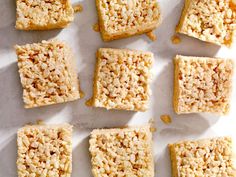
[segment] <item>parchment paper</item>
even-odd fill
[[[97,21],[97,17],[94,0],[73,1],[73,3],[81,3],[84,9],[82,13],[76,14],[75,20],[68,28],[61,30],[34,32],[17,31],[14,27],[15,19],[15,0],[0,0],[0,112],[0,177],[16,177],[17,175],[15,162],[17,153],[16,144],[16,130],[27,123],[40,119],[50,124],[67,122],[74,125],[73,146],[73,177],[91,177],[90,157],[88,151],[88,135],[93,128],[116,127],[127,125],[137,125],[148,123],[149,119],[154,118],[157,130],[153,136],[154,143],[155,163],[156,177],[171,177],[171,172],[169,156],[167,144],[186,139],[192,139],[207,138],[226,135],[236,136],[236,111],[235,106],[236,98],[235,87],[234,87],[232,99],[232,110],[228,116],[223,117],[207,114],[193,114],[177,116],[173,111],[172,106],[173,74],[173,66],[172,59],[176,54],[200,56],[232,58],[236,60],[235,46],[230,49],[222,48],[185,36],[181,36],[182,42],[178,45],[173,45],[170,39],[174,32],[175,25],[177,24],[183,5],[183,0],[159,0],[162,12],[163,20],[161,25],[155,32],[158,41],[152,42],[144,35],[105,43],[100,39],[100,34],[93,31],[92,27]],[[56,37],[69,43],[73,50],[77,61],[78,75],[80,79],[82,89],[85,93],[84,99],[69,103],[27,110],[23,108],[22,95],[22,91],[17,70],[16,57],[13,47],[16,44],[25,44],[49,39]],[[89,108],[85,106],[84,102],[92,96],[92,83],[95,61],[95,52],[100,47],[108,47],[138,49],[150,51],[155,54],[155,61],[153,69],[152,98],[150,105],[150,110],[144,113],[139,113],[123,111],[107,111],[104,109]],[[173,121],[169,126],[162,123],[159,118],[161,114],[168,114],[172,116]]]

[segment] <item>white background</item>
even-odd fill
[[[149,122],[150,117],[154,119],[157,130],[154,134],[154,144],[156,177],[171,177],[171,172],[169,156],[167,144],[186,139],[194,139],[218,136],[229,135],[236,136],[235,132],[236,126],[236,111],[235,107],[236,95],[235,86],[233,91],[232,110],[228,116],[223,117],[207,114],[193,114],[177,116],[173,111],[172,104],[173,78],[173,58],[175,54],[215,57],[213,56],[234,58],[236,61],[236,46],[230,49],[217,47],[217,46],[199,41],[185,36],[181,36],[182,42],[178,45],[173,45],[170,39],[173,34],[183,6],[183,0],[159,0],[162,12],[163,21],[161,25],[155,32],[157,36],[157,41],[151,42],[145,35],[104,43],[101,39],[99,34],[93,31],[92,26],[97,22],[97,18],[95,6],[95,0],[72,1],[75,3],[81,2],[84,9],[82,13],[76,14],[75,20],[67,29],[38,32],[32,32],[16,31],[14,27],[15,19],[15,0],[0,0],[0,112],[0,177],[13,177],[17,176],[15,163],[17,154],[16,143],[16,133],[17,129],[27,123],[41,119],[50,124],[68,122],[74,125],[73,142],[73,177],[92,177],[91,172],[90,159],[88,151],[88,137],[89,133],[93,128],[116,127],[127,125],[138,125]],[[78,75],[80,79],[82,89],[85,93],[85,98],[74,102],[27,110],[23,108],[22,96],[22,92],[17,69],[16,58],[13,46],[16,44],[25,44],[49,39],[56,37],[67,42],[71,45],[77,61]],[[92,83],[95,61],[95,52],[100,47],[108,47],[138,49],[150,51],[155,54],[155,61],[153,69],[154,76],[152,86],[152,100],[150,106],[150,110],[144,113],[139,113],[123,111],[107,111],[103,109],[86,107],[84,103],[92,94]],[[173,119],[173,123],[169,125],[162,123],[159,118],[161,114],[170,114]]]

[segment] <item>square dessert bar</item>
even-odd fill
[[[194,141],[184,141],[169,145],[171,161],[172,165],[172,177],[224,177],[222,176],[229,177],[235,177],[236,172],[235,167],[233,161],[233,156],[232,141],[230,137],[221,137],[217,138],[209,139]]]
[[[233,42],[234,35],[236,30],[236,3],[232,0],[185,0],[185,4],[179,24],[177,25],[176,32],[182,33],[187,35],[201,40],[219,45],[223,45],[230,46]]]
[[[98,11],[99,24],[103,40],[108,41],[116,39],[125,38],[134,35],[146,33],[155,29],[159,25],[160,21],[160,11],[159,6],[156,0],[147,0],[149,1],[139,0],[96,0],[97,11]]]
[[[179,114],[184,113],[209,112],[217,114],[227,114],[229,110],[230,106],[230,98],[232,87],[232,81],[234,65],[232,60],[228,59],[223,59],[200,57],[190,57],[177,55],[174,60],[175,65],[174,88],[174,96],[173,100],[175,112]]]
[[[16,0],[16,8],[17,6],[16,15],[16,28],[20,30],[46,30],[66,27],[68,24],[74,20],[74,11],[70,2],[70,0]]]
[[[118,129],[99,129],[95,130],[91,133],[90,144],[90,148],[92,167],[92,172],[94,177],[117,176],[127,176],[132,177],[136,176],[141,177],[154,177],[154,163],[152,145],[152,134],[150,130],[150,126],[144,126],[142,127]]]
[[[20,77],[23,89],[23,97],[25,105],[25,108],[30,108],[34,107],[43,106],[75,100],[80,98],[79,84],[75,68],[75,62],[70,48],[64,43],[55,40],[45,41],[41,43],[28,44],[23,46],[16,46],[16,51],[18,58],[18,64]]]
[[[94,79],[94,93],[93,97],[91,101],[92,106],[98,107],[102,107],[108,109],[120,109],[136,111],[143,111],[147,110],[150,93],[149,85],[150,77],[150,69],[152,65],[153,58],[153,54],[148,52],[136,51],[129,50],[125,49],[118,49],[100,48],[97,53],[97,62],[95,74]]]
[[[18,177],[35,176],[35,177],[39,176],[69,177],[71,176],[72,168],[72,127],[68,124],[63,124],[61,125],[36,125],[26,126],[18,130],[17,136],[18,154],[17,163],[18,173]]]

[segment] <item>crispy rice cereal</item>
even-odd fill
[[[94,93],[93,97],[90,102],[93,106],[98,107],[102,107],[108,109],[120,109],[138,111],[143,111],[147,110],[150,93],[149,85],[150,79],[150,69],[152,65],[153,58],[153,54],[148,52],[135,51],[124,49],[118,49],[100,48],[97,53],[97,62],[95,74],[94,79]]]
[[[232,44],[234,36],[236,29],[236,3],[232,0],[185,0],[185,6],[183,10],[181,19],[176,29],[177,32],[185,34],[199,39],[205,41],[213,43],[219,45],[224,45],[229,46]]]
[[[229,59],[223,59],[200,57],[189,57],[177,55],[174,60],[175,64],[174,98],[173,99],[175,112],[179,114],[182,113],[208,112],[219,114],[226,114],[229,112],[230,104],[230,98],[232,87],[233,65],[233,61]]]
[[[93,25],[93,30],[96,32],[100,32],[100,28],[98,23],[97,23]]]
[[[20,30],[46,30],[66,27],[68,24],[74,20],[74,11],[70,2],[70,0],[16,0],[16,4],[17,8],[16,13],[16,28]]]
[[[101,33],[104,41],[108,41],[132,36],[133,35],[146,33],[155,29],[159,25],[160,21],[160,11],[159,6],[156,0],[149,0],[147,1],[141,0],[96,0],[99,22]]]
[[[22,46],[16,46],[16,51],[18,58],[18,62],[19,72],[23,89],[23,99],[25,104],[25,108],[29,108],[48,105],[70,101],[80,98],[79,85],[76,72],[74,67],[75,63],[70,48],[64,43],[60,42],[56,40],[50,41],[42,41],[42,43],[29,44]]]
[[[141,127],[134,128],[114,129],[100,129],[94,130],[91,134],[90,143],[90,147],[89,149],[91,154],[92,170],[94,177],[109,176],[128,176],[132,177],[136,176],[141,177],[154,177],[154,162],[152,148],[152,134],[149,126],[145,126]]]
[[[18,174],[19,177],[37,177],[41,176],[48,177],[70,177],[72,170],[72,126],[65,124],[60,125],[38,125],[26,126],[18,130],[17,136],[18,154],[17,162]]]
[[[213,139],[194,141],[184,141],[169,145],[171,159],[172,165],[172,176],[175,177],[231,177],[235,177],[236,174],[235,167],[233,164],[232,141],[230,137],[222,137]]]

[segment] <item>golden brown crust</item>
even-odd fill
[[[179,68],[178,63],[176,59],[172,60],[174,61],[174,82],[173,97],[173,104],[174,110],[177,114],[179,112],[178,109],[178,100],[180,91],[179,90],[179,81],[178,83],[179,77],[178,79],[179,75]]]
[[[177,162],[176,155],[175,151],[174,146],[173,144],[170,144],[168,145],[170,154],[171,165],[172,169],[171,167],[172,173],[172,177],[179,177],[178,174]]]

